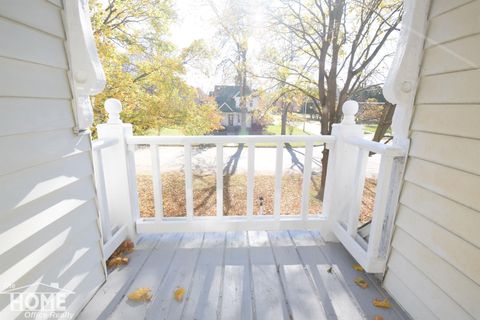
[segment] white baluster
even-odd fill
[[[248,146],[248,165],[247,188],[247,217],[251,217],[253,215],[254,201],[254,187],[255,165],[255,144],[249,141]]]
[[[311,183],[312,166],[313,156],[313,142],[307,142],[305,146],[304,166],[303,175],[302,189],[301,212],[302,218],[307,221],[309,210],[310,187]]]
[[[163,198],[162,183],[160,167],[159,160],[159,152],[158,145],[150,145],[151,160],[152,168],[152,179],[154,195],[154,200],[155,218],[159,219],[163,219]]]
[[[184,147],[184,153],[185,165],[184,169],[185,181],[186,205],[186,214],[189,219],[193,218],[194,211],[193,200],[193,187],[192,164],[192,147],[190,143],[186,143]]]

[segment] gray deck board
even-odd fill
[[[372,319],[376,314],[388,319],[409,319],[396,304],[389,310],[375,308],[372,304],[372,299],[388,297],[375,278],[352,270],[353,259],[340,243],[325,243],[318,232],[300,231],[281,231],[275,232],[251,231],[246,232],[164,234],[145,236],[132,254],[128,265],[112,271],[107,282],[97,293],[80,315],[78,319],[111,319],[115,320],[146,319],[206,319],[330,319]],[[140,287],[152,288],[153,298],[151,302],[132,302],[127,299],[127,294]],[[371,286],[363,290],[354,284],[354,279],[360,275],[364,276]],[[173,298],[173,292],[178,286],[187,289],[183,301],[179,302]]]

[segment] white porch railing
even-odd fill
[[[95,163],[96,174],[105,177],[103,184],[101,179],[97,177],[97,187],[100,193],[105,192],[107,201],[100,205],[101,211],[108,212],[107,206],[114,215],[103,219],[102,224],[114,219],[124,226],[129,236],[134,239],[137,233],[250,230],[301,229],[318,229],[327,240],[340,241],[368,272],[383,272],[389,246],[400,179],[403,168],[404,150],[363,139],[363,127],[355,123],[355,115],[358,110],[358,103],[350,101],[343,106],[344,118],[341,124],[335,124],[331,136],[185,136],[178,137],[158,136],[133,136],[131,125],[122,123],[119,116],[121,105],[117,100],[109,99],[105,105],[110,117],[108,123],[98,126],[99,139],[115,139],[119,142],[113,147],[106,149],[103,159],[97,156]],[[245,144],[248,148],[246,211],[243,216],[225,216],[223,210],[223,152],[224,144]],[[207,144],[216,147],[216,216],[198,216],[194,214],[192,159],[192,145]],[[184,149],[185,201],[186,217],[167,217],[163,211],[163,190],[160,162],[161,153],[158,145],[181,145]],[[305,153],[300,214],[283,215],[281,211],[283,163],[284,143],[305,143]],[[255,143],[276,143],[276,154],[274,163],[275,173],[274,209],[272,215],[254,215]],[[137,196],[134,152],[137,145],[148,145],[150,149],[154,197],[155,217],[145,218],[140,216]],[[367,242],[357,232],[368,156],[371,151],[382,155],[377,185],[371,231]],[[322,215],[309,215],[309,198],[312,169],[312,156],[314,144],[323,144],[330,149],[330,155]],[[102,225],[103,233],[108,233],[108,227]]]
[[[318,228],[319,222],[324,220],[322,216],[309,214],[310,181],[312,172],[312,158],[314,144],[333,144],[335,139],[331,136],[179,136],[175,137],[161,136],[139,136],[127,138],[127,143],[132,150],[139,145],[148,145],[150,149],[154,195],[155,218],[137,218],[137,232],[200,231],[248,230],[265,230],[314,227]],[[184,169],[185,181],[186,217],[168,217],[163,214],[162,183],[159,162],[159,145],[183,145],[185,158]],[[247,182],[246,211],[244,215],[230,216],[225,216],[223,208],[223,185],[224,169],[223,152],[224,144],[245,144],[248,148]],[[213,145],[216,149],[216,216],[198,216],[194,215],[192,159],[192,145],[205,144]],[[305,150],[301,204],[299,214],[284,215],[281,211],[281,193],[283,169],[283,155],[285,143],[297,143],[299,142],[305,143]],[[274,208],[273,215],[254,215],[255,143],[274,143],[276,147],[276,156],[272,164],[275,169],[274,198]]]

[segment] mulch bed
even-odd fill
[[[167,172],[162,174],[163,203],[164,215],[168,217],[180,217],[186,215],[185,200],[185,180],[183,172]],[[194,215],[199,216],[214,216],[216,212],[216,177],[212,172],[203,174],[194,174],[193,181]],[[224,175],[223,197],[224,215],[228,216],[239,215],[245,215],[246,211],[247,185],[247,176],[243,174]],[[284,174],[282,181],[281,214],[299,214],[301,205],[302,174]],[[274,201],[275,179],[274,175],[256,175],[254,182],[254,214],[260,214],[260,210],[267,215],[273,214]],[[141,217],[154,217],[153,187],[151,175],[137,175],[137,188],[139,197]],[[360,218],[361,223],[369,221],[373,210],[375,193],[376,179],[366,178]],[[321,178],[321,174],[313,174],[311,180],[309,214],[320,214],[322,210],[322,202],[318,196]]]

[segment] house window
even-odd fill
[[[239,125],[241,121],[240,120],[240,114],[237,114],[237,122]]]
[[[234,115],[232,114],[228,114],[228,124],[229,126],[233,126],[234,119]]]

